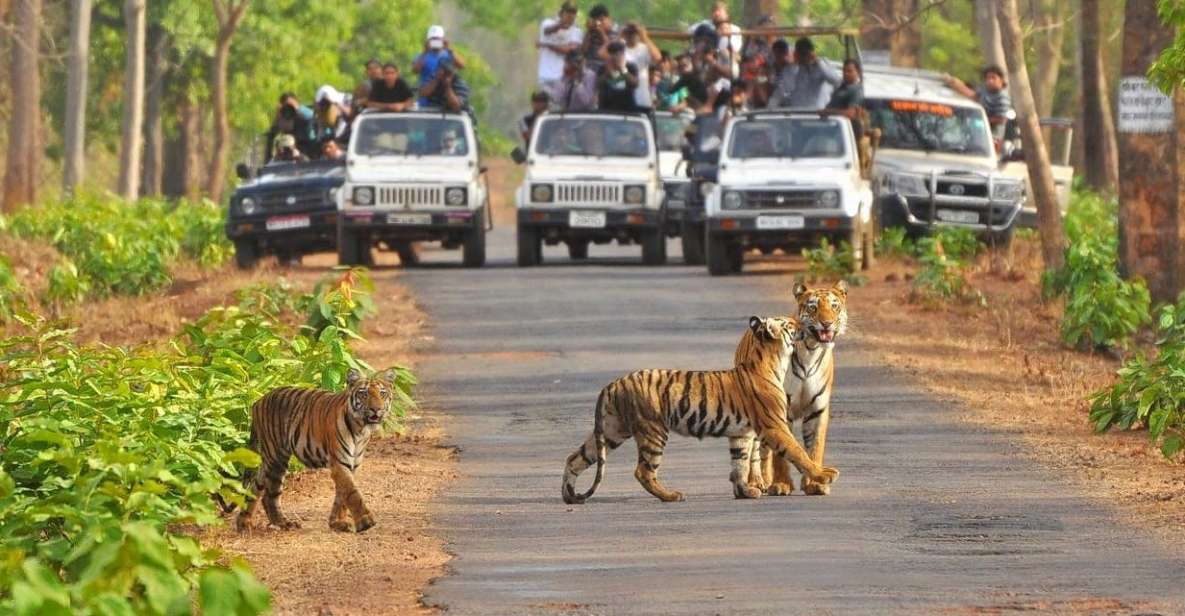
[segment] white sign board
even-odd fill
[[[1174,130],[1174,112],[1171,98],[1163,93],[1144,76],[1133,76],[1120,78],[1118,101],[1118,133],[1165,133]]]

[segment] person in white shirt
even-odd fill
[[[726,2],[716,1],[713,6],[710,18],[691,25],[687,32],[695,37],[698,29],[705,26],[709,27],[714,31],[716,44],[722,60],[731,66],[731,78],[736,79],[739,75],[739,66],[740,54],[743,44],[741,29],[730,21],[729,9]]]
[[[545,19],[541,24],[539,38],[535,45],[539,49],[538,83],[546,91],[563,79],[565,56],[571,51],[580,48],[584,37],[583,31],[576,24],[578,9],[571,1],[565,1],[561,6],[557,17]]]
[[[625,46],[625,58],[627,63],[632,63],[637,67],[639,83],[635,91],[635,105],[639,108],[648,109],[652,107],[651,91],[649,73],[651,64],[656,65],[661,61],[662,56],[661,51],[650,38],[644,26],[631,22],[626,25],[622,32]]]

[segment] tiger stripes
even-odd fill
[[[846,332],[848,319],[847,308],[848,288],[846,282],[840,281],[831,287],[809,288],[798,282],[793,290],[798,310],[797,319],[802,323],[803,335],[795,345],[785,386],[787,394],[788,422],[801,421],[803,445],[814,464],[823,465],[827,433],[830,420],[830,404],[835,378],[834,346],[836,338]],[[792,493],[794,488],[789,465],[766,457],[759,477],[755,477],[751,484],[756,487],[767,486],[767,495],[786,495]],[[831,485],[822,484],[804,476],[802,480],[802,491],[809,495],[828,495]]]
[[[252,406],[249,448],[260,454],[261,463],[258,469],[244,473],[243,481],[251,496],[249,506],[239,513],[236,524],[240,530],[246,529],[261,500],[270,524],[282,529],[300,528],[300,524],[281,513],[279,502],[289,461],[293,454],[308,468],[329,468],[335,487],[335,498],[329,517],[329,527],[336,531],[350,532],[351,526],[346,514],[353,518],[355,532],[362,532],[374,526],[375,522],[354,482],[354,474],[360,465],[371,435],[377,430],[390,407],[395,374],[390,370],[366,380],[357,370],[350,370],[347,376],[347,389],[341,393],[317,389],[282,387],[271,390]]]
[[[772,454],[786,459],[823,486],[835,480],[839,471],[815,464],[790,433],[786,419],[786,397],[783,384],[791,350],[801,331],[797,319],[776,317],[770,318],[751,317],[749,327],[740,341],[734,369],[718,371],[639,370],[614,381],[602,389],[596,402],[593,431],[566,460],[560,496],[569,504],[583,503],[593,494],[603,479],[607,454],[632,437],[636,440],[638,457],[634,475],[645,490],[664,502],[684,500],[683,493],[663,487],[657,475],[670,432],[701,439],[705,437],[728,437],[731,460],[730,480],[736,498],[758,498],[762,491],[749,485],[750,473],[760,471],[751,455],[755,438],[769,447]],[[595,463],[595,479],[587,492],[576,493],[575,482],[579,475]]]

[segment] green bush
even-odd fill
[[[80,194],[58,202],[24,209],[7,220],[7,231],[19,237],[47,240],[73,264],[74,272],[62,271],[63,283],[49,292],[50,300],[75,301],[84,297],[101,297],[111,295],[139,295],[163,288],[171,282],[170,268],[181,255],[206,266],[220,265],[232,255],[232,248],[223,235],[223,210],[210,202],[191,203],[184,201],[173,203],[159,199],[144,199],[131,203],[109,196]],[[71,275],[80,281],[73,285]]]
[[[0,255],[0,324],[8,322],[13,318],[16,312],[24,306],[25,300],[23,287],[15,274],[7,257]]]
[[[1092,398],[1090,418],[1099,432],[1115,427],[1128,429],[1139,423],[1145,424],[1153,441],[1163,440],[1160,445],[1165,456],[1173,456],[1185,448],[1185,294],[1182,294],[1175,305],[1162,307],[1156,321],[1157,340],[1155,357],[1150,358],[1141,354],[1130,360],[1118,371],[1118,381],[1110,387],[1096,392]]]
[[[1043,289],[1047,297],[1065,297],[1065,307],[1061,327],[1061,337],[1067,344],[1077,347],[1125,347],[1133,334],[1149,321],[1150,295],[1143,280],[1124,280],[1118,273],[1117,205],[1114,199],[1104,199],[1095,194],[1083,190],[1074,192],[1065,221],[1067,240],[1065,266],[1043,277]]]
[[[807,278],[811,281],[828,280],[833,281],[844,280],[851,284],[857,286],[866,283],[866,278],[856,273],[857,265],[854,253],[850,244],[843,240],[836,247],[824,236],[817,247],[802,250],[802,255],[808,265]]]
[[[877,240],[876,249],[878,255],[901,258],[912,257],[916,255],[916,246],[904,227],[890,227],[883,230]]]
[[[916,243],[916,254],[920,267],[914,279],[910,296],[911,300],[934,305],[953,300],[984,305],[986,300],[980,291],[974,288],[966,278],[967,260],[975,257],[982,248],[974,233],[967,229],[942,227],[932,234],[922,238]]]
[[[219,566],[219,553],[201,546],[185,529],[221,523],[214,497],[243,504],[239,467],[258,464],[258,456],[245,449],[251,403],[277,385],[301,385],[340,389],[350,366],[369,370],[349,349],[350,336],[334,325],[317,336],[264,312],[232,306],[212,309],[164,349],[77,345],[68,331],[48,322],[24,318],[29,333],[0,340],[0,577],[0,614],[134,613],[188,613],[195,602],[207,613],[258,613],[268,608],[268,593],[241,565]],[[401,397],[391,415],[400,416],[408,401],[411,375],[400,371]],[[363,272],[353,272],[355,281],[366,278]]]

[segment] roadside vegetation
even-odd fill
[[[337,273],[314,293],[301,296],[282,286],[261,286],[242,291],[238,305],[214,308],[163,349],[76,344],[69,328],[21,310],[15,316],[22,330],[0,342],[0,365],[5,383],[0,399],[0,534],[5,550],[0,570],[0,611],[13,614],[124,613],[186,613],[196,606],[209,613],[256,613],[268,608],[268,593],[243,565],[199,544],[191,529],[221,523],[213,496],[242,505],[244,492],[237,478],[242,467],[258,464],[258,457],[246,448],[250,404],[273,386],[302,385],[339,389],[349,368],[369,369],[350,348],[361,318],[368,314],[370,280],[362,269]],[[393,422],[411,406],[412,374],[401,369]]]

